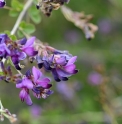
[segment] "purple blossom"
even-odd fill
[[[7,47],[5,43],[1,43],[3,44],[0,44],[0,56],[1,60],[2,58],[6,58],[9,54],[10,55],[11,52],[10,51]]]
[[[76,69],[76,65],[74,64],[77,58],[77,56],[75,56],[73,57],[70,53],[69,55],[68,51],[61,51],[51,48],[53,47],[48,47],[48,48],[53,54],[42,56],[44,57],[37,56],[36,61],[37,59],[38,67],[41,68],[42,68],[42,66],[47,70],[52,72],[53,76],[55,80],[56,81],[58,82],[62,80],[63,81],[67,81],[70,76],[77,73],[79,71]]]
[[[20,83],[20,81],[16,84],[16,88],[21,88],[21,90],[19,96],[20,97],[22,102],[26,101],[25,102],[29,105],[32,105],[32,101],[29,94],[29,89],[32,89],[33,88],[33,84],[32,83],[30,79],[29,81],[29,79],[25,77],[25,79],[24,77]]]
[[[5,0],[0,0],[0,8],[3,8],[4,7],[6,3]]]
[[[36,38],[34,37],[30,37],[32,38],[28,39],[26,43],[24,43],[26,44],[22,46],[21,50],[27,54],[29,56],[35,56],[38,52],[34,50],[34,42]]]
[[[19,64],[20,60],[24,60],[26,57],[26,56],[25,52],[22,52],[17,49],[15,49],[11,51],[11,59],[17,70],[21,70],[21,67],[20,69]]]
[[[5,43],[7,43],[8,39],[9,41],[10,39],[7,34],[0,34],[0,44]]]
[[[55,80],[58,81],[62,80],[63,81],[67,81],[70,76],[77,73],[79,71],[77,70],[76,69],[76,65],[74,64],[77,58],[77,56],[71,57],[70,57],[66,55],[67,56],[62,55],[64,56],[60,55],[61,56],[54,55],[53,62],[55,62],[55,63],[54,67],[56,67],[52,69],[52,73],[54,77]]]
[[[25,102],[29,105],[32,105],[32,102],[29,94],[29,90],[32,90],[35,97],[38,98],[48,98],[46,97],[50,95],[54,92],[49,89],[52,85],[53,84],[49,84],[50,80],[47,78],[42,78],[42,74],[39,69],[38,69],[35,67],[33,67],[32,69],[32,73],[31,70],[29,70],[27,71],[25,76],[22,80],[18,80],[16,84],[17,89],[18,88],[21,88],[20,95],[19,95],[22,102],[26,101]]]
[[[34,68],[33,66],[32,71],[34,77],[33,78],[34,84],[35,84],[33,89],[34,95],[38,98],[47,98],[47,96],[51,95],[53,92],[50,90],[48,89],[53,86],[51,85],[53,84],[49,84],[50,80],[47,78],[45,78],[41,79],[42,75],[42,74],[39,69],[38,70],[35,66]]]

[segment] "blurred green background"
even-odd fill
[[[92,23],[96,24],[99,28],[98,32],[95,34],[95,38],[91,41],[87,41],[82,31],[71,23],[66,20],[60,10],[54,11],[49,18],[45,16],[40,12],[41,19],[42,19],[41,23],[36,25],[36,31],[33,35],[37,37],[42,41],[47,43],[56,48],[62,50],[68,50],[71,54],[79,56],[76,64],[80,72],[76,75],[72,76],[68,82],[58,82],[60,83],[53,82],[53,86],[54,94],[46,99],[37,100],[31,93],[34,106],[28,106],[20,101],[19,96],[19,89],[16,89],[15,84],[1,82],[0,92],[0,96],[2,100],[3,105],[7,108],[13,113],[17,114],[18,120],[17,124],[121,124],[122,122],[122,15],[122,0],[70,0],[68,7],[75,11],[83,11],[87,14],[93,14],[94,16]],[[3,32],[5,30],[11,30],[15,23],[16,19],[8,16],[8,10],[0,9],[0,32]],[[5,121],[0,123],[9,124],[9,122],[6,118]],[[51,78],[51,73],[47,75]],[[10,1],[6,0],[8,2],[8,6]]]

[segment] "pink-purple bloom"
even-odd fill
[[[5,43],[1,43],[3,44],[0,44],[0,56],[1,60],[2,58],[6,58],[9,54],[10,55],[11,52],[10,51],[7,47]]]
[[[77,58],[77,56],[73,56],[66,51],[62,51],[56,50],[51,54],[50,53],[49,57],[45,56],[41,57],[37,56],[38,67],[41,68],[42,68],[42,66],[47,70],[52,72],[53,76],[55,80],[56,81],[58,82],[62,80],[63,81],[67,81],[70,76],[77,73],[79,71],[76,69],[76,65],[74,63],[76,62]]]
[[[34,78],[33,77],[34,85],[33,89],[34,95],[38,98],[47,98],[47,96],[51,95],[53,92],[50,90],[48,89],[53,86],[51,85],[53,84],[49,84],[50,80],[47,78],[45,78],[41,79],[42,75],[42,73],[38,70],[40,69],[38,69],[34,67],[33,66],[32,71]]]
[[[11,51],[11,59],[17,70],[21,70],[21,67],[20,69],[19,64],[20,60],[24,60],[26,57],[26,56],[25,52],[22,52],[17,49],[13,49],[15,50]]]
[[[53,70],[52,68],[52,73],[54,77],[55,80],[58,81],[62,80],[63,81],[67,81],[70,76],[77,73],[79,71],[76,69],[76,65],[74,64],[77,59],[77,56],[70,57],[66,55],[67,56],[63,55],[59,55],[61,54],[57,55],[54,55],[53,57],[53,61],[51,62],[55,63],[54,66]]]
[[[36,38],[34,37],[30,37],[32,38],[29,38],[25,44],[25,45],[22,46],[21,50],[27,54],[29,56],[34,56],[39,52],[35,51],[34,46],[34,42]]]
[[[29,105],[32,105],[32,101],[29,94],[29,89],[32,89],[33,88],[33,84],[32,83],[30,79],[29,81],[29,79],[25,77],[26,78],[23,78],[21,82],[19,82],[16,84],[16,88],[21,88],[20,94],[19,95],[21,99],[22,102],[27,101],[25,102]]]
[[[32,72],[28,71],[23,79],[18,81],[16,85],[17,88],[21,88],[20,95],[19,95],[21,99],[22,103],[23,102],[25,101],[28,105],[32,105],[32,101],[29,94],[29,90],[32,90],[35,97],[40,98],[48,98],[46,97],[50,95],[54,92],[48,89],[53,85],[48,83],[51,81],[47,78],[43,78],[42,80],[41,76],[42,78],[42,74],[40,70],[35,67],[33,67],[32,70]]]

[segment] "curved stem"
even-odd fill
[[[22,11],[18,17],[18,18],[11,32],[11,35],[15,34],[20,24],[20,23],[22,20],[29,7],[30,7],[33,2],[33,0],[28,0],[25,5]]]

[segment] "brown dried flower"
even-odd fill
[[[95,33],[98,29],[99,28],[95,25],[91,23],[90,22],[93,17],[92,15],[85,15],[84,12],[75,12],[68,8],[69,7],[63,6],[61,8],[62,12],[67,20],[73,22],[71,23],[75,23],[73,24],[83,30],[84,34],[85,32],[85,37],[89,40],[95,37],[94,36]]]

